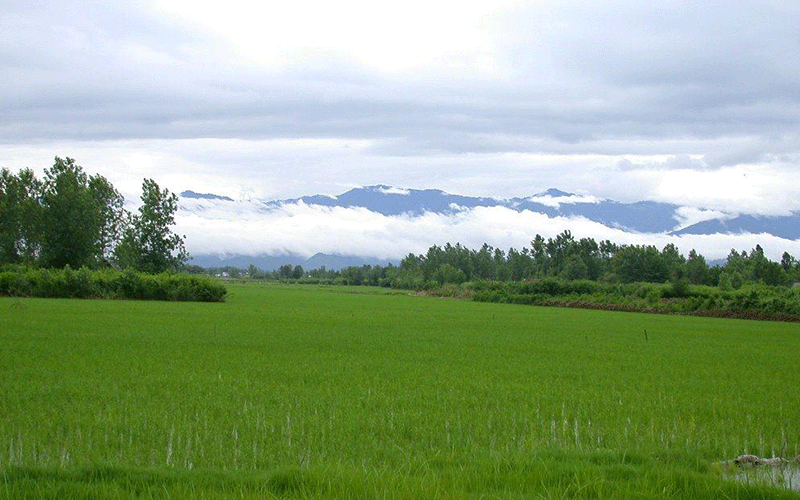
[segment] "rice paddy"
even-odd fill
[[[356,288],[234,284],[225,303],[192,303],[51,299],[0,299],[0,498],[743,498],[798,498],[796,491],[727,479],[716,463],[744,454],[800,456],[800,385],[796,375],[800,350],[800,324],[640,314],[481,303]]]

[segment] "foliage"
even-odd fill
[[[162,190],[152,179],[145,179],[142,186],[141,204],[138,215],[131,216],[131,221],[126,230],[123,238],[115,253],[121,267],[130,267],[144,272],[157,273],[168,271],[175,271],[181,268],[188,258],[182,237],[171,232],[170,228],[175,222],[174,215],[177,210],[177,196],[166,189]]]
[[[123,197],[106,178],[100,175],[87,175],[74,159],[56,157],[53,166],[45,171],[45,180],[39,181],[30,169],[23,169],[16,175],[5,169],[0,170],[0,264],[18,264],[56,268],[107,267],[114,265],[155,273],[180,270],[188,258],[182,238],[170,231],[177,208],[177,197],[166,189],[161,190],[153,179],[145,179],[142,188],[142,204],[137,215],[132,215],[125,210]]]
[[[466,279],[465,272],[448,263],[444,263],[437,268],[433,275],[433,279],[441,285],[446,284],[458,284],[463,283]]]
[[[89,189],[98,206],[101,224],[97,239],[97,245],[102,263],[107,264],[111,258],[113,250],[118,243],[126,226],[128,213],[124,208],[124,199],[108,180],[101,176],[97,175],[89,178]]]
[[[0,263],[19,263],[35,261],[40,252],[42,240],[42,208],[40,203],[42,184],[29,169],[21,170],[17,176],[6,169],[1,169],[0,174]]]
[[[714,287],[690,285],[683,278],[666,284],[636,283],[622,285],[584,281],[568,281],[549,278],[521,283],[471,283],[469,287],[474,301],[543,305],[664,313],[695,314],[699,315],[794,321],[800,321],[800,287],[789,288],[752,284],[745,286],[738,290],[726,290]]]
[[[117,298],[146,300],[215,302],[224,300],[227,291],[224,285],[205,276],[183,274],[165,273],[154,275],[137,272],[131,269],[123,271],[107,269],[93,271],[85,267],[75,270],[68,266],[62,269],[8,267],[0,272],[0,296],[55,298]]]
[[[46,170],[41,195],[42,236],[41,261],[44,266],[61,268],[68,265],[74,268],[85,266],[95,267],[100,264],[119,233],[122,220],[122,197],[104,177],[97,175],[90,177],[70,158],[63,159],[56,157],[53,167]]]

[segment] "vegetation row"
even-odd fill
[[[723,290],[718,287],[696,285],[686,286],[671,284],[637,283],[631,284],[614,284],[585,281],[565,281],[551,278],[531,282],[517,283],[479,282],[466,284],[457,290],[467,290],[474,301],[575,307],[610,310],[689,314],[711,316],[792,321],[800,321],[800,287],[786,288],[749,284],[737,290]],[[444,288],[439,293],[444,293],[450,289]]]
[[[800,320],[800,286],[800,262],[785,251],[780,262],[770,261],[758,245],[749,252],[732,250],[723,265],[709,265],[703,256],[692,250],[685,258],[672,243],[660,250],[650,245],[619,245],[606,240],[598,243],[591,238],[575,239],[568,230],[554,238],[546,239],[537,234],[529,248],[505,252],[485,244],[477,250],[457,245],[432,246],[425,254],[406,256],[399,265],[350,267],[336,271],[323,268],[305,271],[299,266],[285,265],[273,272],[264,272],[252,265],[247,271],[230,267],[206,269],[190,266],[190,271],[230,276],[313,284],[366,285],[426,291],[433,294],[471,298],[478,301],[562,306],[631,311],[692,314],[759,319]]]
[[[6,265],[5,270],[0,270],[0,296],[52,298],[115,298],[145,300],[188,301],[216,302],[224,300],[227,290],[223,284],[208,277],[166,272],[158,274],[149,274],[135,271],[131,269],[121,270],[112,269],[92,270],[85,267],[74,271],[68,266],[62,269],[34,268],[28,269]]]
[[[136,214],[126,211],[122,195],[101,175],[88,176],[72,158],[57,158],[40,181],[31,169],[23,169],[16,175],[6,169],[0,170],[0,295],[13,296],[85,298],[99,297],[178,301],[222,301],[226,293],[225,286],[208,278],[177,274],[188,258],[182,237],[171,231],[177,206],[177,196],[158,186],[152,179],[145,179],[142,186],[141,204]]]
[[[567,281],[585,280],[603,283],[675,283],[679,285],[707,285],[727,290],[738,289],[747,284],[761,284],[769,286],[787,286],[800,281],[800,261],[786,251],[779,262],[770,261],[759,244],[749,252],[732,249],[723,265],[710,265],[702,255],[692,249],[687,256],[682,255],[674,244],[668,244],[661,250],[651,245],[619,245],[607,240],[598,242],[591,238],[575,239],[570,231],[564,231],[555,238],[545,239],[537,234],[529,248],[503,250],[486,244],[476,251],[459,244],[434,245],[424,254],[409,254],[398,265],[349,267],[338,270],[329,270],[324,267],[306,271],[300,266],[283,265],[276,271],[266,272],[252,265],[246,270],[233,267],[207,268],[187,266],[187,271],[268,280],[291,280],[348,285],[364,285],[423,290],[443,285],[479,281],[521,282],[547,278],[556,278]]]

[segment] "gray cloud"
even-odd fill
[[[376,151],[400,154],[515,152],[645,153],[660,149],[662,154],[706,154],[715,157],[713,164],[726,162],[724,150],[743,137],[757,138],[750,159],[771,152],[772,138],[788,131],[796,135],[800,121],[800,76],[795,69],[799,64],[800,14],[785,2],[688,3],[668,2],[654,5],[631,2],[563,2],[529,5],[507,16],[499,16],[495,58],[504,61],[510,76],[486,81],[431,70],[411,80],[378,73],[339,55],[309,53],[301,65],[280,69],[242,66],[227,60],[226,43],[213,35],[151,11],[120,3],[92,3],[80,10],[67,3],[28,8],[17,2],[2,15],[3,35],[0,62],[7,76],[0,90],[0,132],[6,143],[34,139],[223,138],[330,137],[379,139]],[[691,140],[698,148],[691,151],[669,151],[669,142]]]
[[[135,193],[143,176],[152,176],[176,190],[188,189],[279,198],[318,193],[336,194],[349,185],[382,183],[423,188],[434,187],[471,195],[524,196],[552,187],[628,201],[655,199],[720,210],[777,213],[800,209],[800,191],[791,180],[800,165],[800,8],[786,1],[700,2],[586,2],[563,0],[516,5],[482,20],[488,48],[481,54],[449,52],[410,71],[383,71],[333,48],[295,47],[287,64],[273,65],[241,61],[225,36],[142,3],[53,1],[40,4],[11,0],[0,12],[0,166],[47,166],[34,162],[57,154],[72,156]]]

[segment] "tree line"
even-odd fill
[[[709,265],[704,256],[691,249],[687,256],[682,255],[673,243],[659,249],[652,245],[620,245],[607,240],[598,242],[591,238],[576,239],[569,231],[564,231],[552,239],[536,235],[529,248],[503,250],[486,244],[479,249],[471,249],[459,244],[433,245],[423,254],[408,254],[398,265],[349,267],[336,271],[323,268],[305,271],[299,266],[285,265],[275,271],[263,271],[252,265],[246,270],[230,267],[209,269],[213,273],[225,273],[232,277],[246,277],[254,279],[297,280],[355,285],[367,285],[414,289],[430,288],[447,284],[459,284],[470,281],[489,281],[516,282],[547,278],[618,283],[648,282],[653,283],[671,283],[676,286],[705,285],[736,289],[747,283],[758,283],[774,286],[800,282],[800,261],[785,251],[780,262],[770,261],[758,245],[749,252],[732,249],[723,265]]]
[[[144,179],[142,186],[141,205],[136,214],[125,209],[123,197],[106,178],[100,175],[89,175],[71,158],[56,157],[53,166],[45,170],[43,179],[38,179],[32,169],[22,169],[16,175],[4,167],[0,172],[0,265],[17,265],[52,268],[93,269],[113,266],[151,273],[180,269],[188,259],[183,238],[170,230],[177,210],[177,196],[158,186],[152,179]]]

